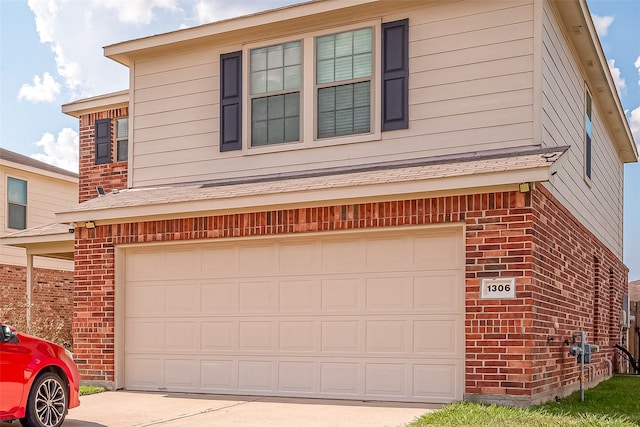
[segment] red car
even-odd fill
[[[79,405],[79,383],[81,377],[69,351],[53,343],[31,336],[17,332],[13,327],[0,323],[0,421],[19,419],[23,427],[56,427],[61,426],[69,409]]]

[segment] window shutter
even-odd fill
[[[110,163],[111,159],[111,119],[101,119],[95,121],[95,164],[105,164]]]
[[[220,86],[220,151],[225,151],[240,150],[242,147],[241,122],[242,110],[242,52],[238,51],[221,55],[220,60],[221,65],[220,72],[221,79]]]
[[[408,81],[409,77],[408,54],[408,19],[396,21],[382,24],[382,130],[387,131],[408,128]]]

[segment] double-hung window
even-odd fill
[[[280,40],[269,45],[249,45],[244,50],[221,54],[220,59],[220,151],[258,149],[254,152],[276,151],[286,143],[297,143],[296,147],[301,148],[369,141],[381,138],[381,132],[408,128],[408,19],[383,23],[373,21],[346,26],[337,29],[312,31],[303,36]]]
[[[372,28],[365,28],[316,38],[315,58],[316,62],[317,112],[317,138],[324,138],[365,133],[369,133],[371,129],[371,86],[373,65],[372,44]]]
[[[27,181],[13,178],[8,178],[7,184],[8,202],[8,228],[20,230],[26,229],[27,199]]]
[[[128,127],[129,125],[127,116],[126,117],[116,119],[116,147],[117,151],[116,158],[118,162],[128,160]]]
[[[251,146],[259,146],[300,140],[300,92],[302,80],[302,46],[300,40],[287,43],[269,46],[264,48],[252,49],[250,53],[250,66],[251,142]]]

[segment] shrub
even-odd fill
[[[62,346],[71,350],[73,341],[71,330],[65,326],[64,320],[56,315],[52,312],[46,313],[42,313],[33,309],[33,304],[30,304],[26,302],[12,302],[0,307],[0,321],[13,326],[19,331],[42,338]],[[31,318],[28,326],[26,312],[31,307]]]

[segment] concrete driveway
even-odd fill
[[[115,391],[81,397],[81,405],[77,408],[71,409],[63,427],[107,427],[157,426],[166,427],[189,426],[222,426],[239,427],[243,426],[314,427],[326,426],[365,427],[402,426],[429,411],[439,408],[442,405],[408,404],[393,402],[374,402],[244,396],[231,396],[167,393],[148,393],[121,391]],[[16,425],[0,423],[0,427],[11,427]]]

